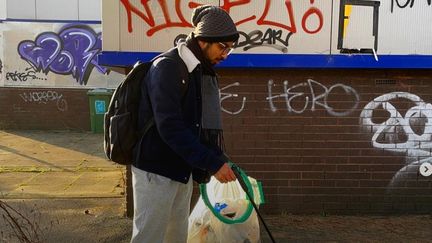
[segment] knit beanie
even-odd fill
[[[193,32],[196,38],[203,41],[210,42],[224,42],[231,41],[235,42],[239,38],[239,34],[233,21],[227,12],[221,8],[217,6],[208,5],[204,5],[194,9],[192,15],[192,22],[195,29]]]

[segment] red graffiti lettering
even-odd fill
[[[287,30],[293,33],[297,33],[297,30],[294,18],[294,13],[291,1],[290,0],[286,0],[285,3],[289,18],[289,19],[291,26],[276,22],[272,21],[266,20],[271,3],[271,0],[266,0],[264,11],[261,17],[258,19],[257,24],[260,25],[271,25],[286,29]]]
[[[130,0],[120,0],[127,14],[128,30],[131,34],[133,30],[132,16],[135,15],[144,21],[149,27],[150,27],[145,34],[150,37],[161,30],[173,27],[193,27],[185,18],[181,10],[181,4],[182,0],[169,1],[165,0],[157,0],[160,10],[164,17],[163,19],[163,23],[156,23],[152,11],[149,5],[150,0],[140,0],[140,6],[136,6]],[[287,21],[278,22],[269,20],[268,17],[272,2],[271,0],[266,0],[263,12],[255,24],[260,25],[267,25],[274,26],[285,29],[292,33],[297,33],[297,27],[294,15],[293,4],[291,0],[284,0],[287,16]],[[323,28],[324,22],[324,18],[322,13],[317,7],[311,7],[302,15],[302,28],[305,33],[312,34],[316,34]],[[222,8],[229,13],[230,13],[233,8],[247,5],[251,3],[251,0],[224,0],[220,2]],[[239,20],[235,20],[235,24],[238,26],[258,18],[256,15],[251,14],[250,16]],[[319,20],[317,28],[312,28],[307,26],[308,19],[316,17]],[[170,14],[168,3],[173,4],[174,1],[175,7],[175,15],[178,20],[174,20]],[[204,4],[191,1],[190,0],[187,6],[192,9]],[[312,6],[316,0],[309,0]]]
[[[190,1],[188,5],[189,7],[189,8],[193,9],[199,6],[203,5],[205,4],[198,3],[191,1],[191,3]]]
[[[229,13],[230,13],[231,8],[235,7],[236,6],[248,4],[250,3],[250,0],[239,0],[235,1],[227,0],[223,0],[223,5],[220,7],[223,9]],[[251,16],[244,19],[240,20],[234,23],[237,25],[237,26],[252,20],[257,18],[256,17],[255,15],[251,15]]]
[[[145,8],[145,13],[141,12],[138,8],[132,5],[129,0],[121,0],[121,2],[125,8],[127,13],[128,19],[128,30],[130,33],[133,32],[132,21],[132,13],[136,14],[139,17],[145,21],[151,28],[146,32],[147,36],[151,36],[158,31],[168,28],[175,27],[193,27],[184,17],[182,13],[180,8],[180,4],[181,0],[175,0],[175,6],[176,14],[180,21],[178,22],[173,22],[170,17],[166,0],[157,0],[161,8],[162,12],[164,16],[165,23],[160,24],[156,25],[150,9],[148,5],[149,0],[141,0],[141,5]]]
[[[125,8],[127,13],[128,23],[128,30],[130,33],[133,32],[132,21],[132,13],[134,13],[144,20],[148,25],[153,26],[155,25],[154,19],[148,5],[148,0],[141,0],[141,2],[145,9],[145,13],[142,12],[136,7],[130,3],[130,0],[121,0],[121,2]]]
[[[147,36],[151,36],[156,32],[163,29],[173,27],[192,27],[192,26],[184,17],[181,11],[180,6],[180,1],[182,0],[176,0],[175,3],[175,7],[176,13],[180,20],[180,22],[172,22],[171,18],[170,18],[167,6],[165,0],[158,0],[159,4],[161,5],[164,16],[166,23],[156,26],[155,26],[151,29],[147,31]]]
[[[310,34],[314,34],[318,32],[322,29],[323,25],[323,16],[319,9],[315,8],[316,7],[311,7],[304,15],[302,19],[302,27],[305,32]],[[319,24],[316,30],[309,30],[306,25],[306,23],[307,19],[313,14],[315,14],[319,19]]]

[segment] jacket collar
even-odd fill
[[[180,42],[177,47],[179,55],[186,65],[189,73],[191,73],[196,67],[196,66],[200,64],[200,62],[195,56],[190,49],[186,46],[185,42]]]

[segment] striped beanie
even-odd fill
[[[194,9],[192,15],[192,23],[195,28],[193,32],[196,38],[203,41],[210,42],[222,42],[231,41],[235,42],[239,38],[239,34],[233,21],[227,12],[221,8],[217,6],[208,5],[204,5]]]

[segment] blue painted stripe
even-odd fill
[[[91,20],[58,20],[40,19],[21,19],[5,18],[7,19],[0,20],[0,22],[23,22],[46,23],[73,23],[92,24],[99,24],[103,23],[101,21]]]
[[[239,68],[243,67],[254,68],[360,68],[383,69],[432,69],[432,55],[378,55],[378,61],[375,60],[373,54],[329,55],[286,54],[232,54],[229,58],[220,64],[219,67]],[[120,67],[133,65],[137,61],[147,61],[160,53],[152,52],[119,52],[105,51],[98,55],[98,64],[108,66],[118,66]]]

